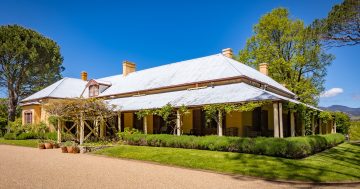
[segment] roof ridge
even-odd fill
[[[219,53],[215,54],[214,54],[201,57],[195,58],[190,59],[186,60],[179,61],[166,64],[160,65],[153,67],[148,68],[136,71],[129,74],[129,75],[132,74],[141,72],[149,70],[154,69],[165,66],[169,66],[171,65],[178,64],[189,61],[193,61],[199,59],[207,58],[213,56],[219,55]],[[120,76],[123,74],[116,74],[118,75],[114,75],[98,78],[95,79],[101,79],[113,77]]]
[[[220,53],[218,54],[221,55],[222,58],[227,62],[230,67],[231,67],[237,72],[241,75],[245,75],[233,65],[232,64],[228,59],[228,58]]]
[[[58,89],[59,86],[67,79],[69,78],[67,77],[62,78],[60,81],[62,82],[59,82],[59,84],[45,97],[50,97],[53,92]]]

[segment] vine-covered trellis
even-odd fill
[[[49,122],[53,123],[57,123],[56,127],[58,131],[58,141],[61,141],[61,133],[63,128],[62,125],[64,121],[70,121],[74,122],[72,128],[76,126],[79,140],[81,144],[92,134],[99,138],[97,125],[100,121],[100,137],[104,135],[104,131],[105,119],[115,116],[117,114],[116,110],[116,106],[107,104],[104,100],[100,99],[89,98],[87,99],[77,98],[75,99],[63,99],[49,100],[47,104],[44,105],[45,110],[51,115]],[[84,129],[85,125],[91,132],[86,136],[84,136]],[[89,126],[86,120],[95,122],[95,127],[93,128]],[[72,129],[67,129],[68,131]]]

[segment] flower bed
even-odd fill
[[[278,138],[266,137],[248,138],[234,137],[202,136],[179,136],[160,134],[154,134],[156,135],[148,134],[146,135],[137,133],[131,134],[126,132],[124,133],[119,133],[119,138],[127,144],[131,145],[167,147],[208,150],[217,151],[224,151],[256,154],[280,157],[289,158],[302,158],[332,147],[344,142],[345,138],[342,134],[333,134],[298,137]]]

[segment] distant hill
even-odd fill
[[[360,116],[360,108],[353,108],[341,105],[331,105],[333,106],[325,107],[320,107],[321,109],[326,110],[335,111],[339,111],[347,113],[352,119],[358,119]]]

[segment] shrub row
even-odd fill
[[[11,140],[21,140],[34,139],[38,139],[51,140],[56,141],[57,139],[57,132],[38,133],[36,133],[38,132],[24,132],[18,135],[14,133],[7,133],[4,135],[4,139]],[[62,135],[62,139],[65,140],[71,140],[72,138],[72,136],[68,134],[63,133]]]
[[[302,158],[335,146],[345,140],[344,136],[341,134],[334,134],[310,136],[282,138],[263,137],[251,138],[207,136],[179,136],[160,134],[153,135],[147,134],[148,135],[137,133],[132,134],[126,133],[119,133],[119,138],[127,144],[132,145],[163,147],[185,148],[190,149],[195,149],[219,151],[224,151],[246,153],[265,155],[288,158]]]

